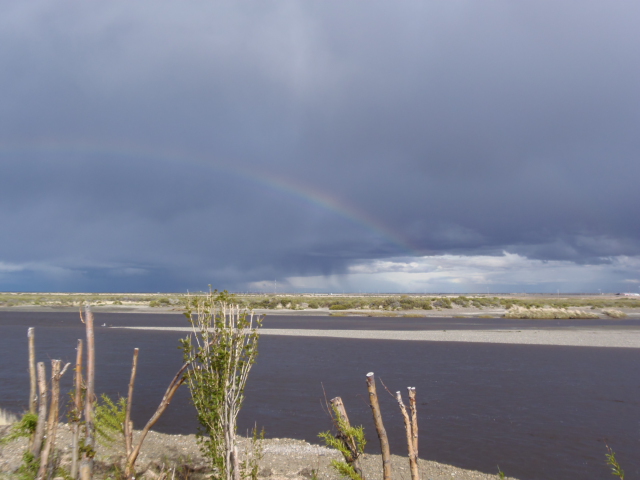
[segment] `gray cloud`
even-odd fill
[[[616,258],[640,256],[640,229],[635,211],[640,201],[637,179],[640,174],[640,81],[638,25],[640,9],[635,3],[567,2],[453,2],[428,4],[265,2],[250,7],[231,2],[177,4],[161,2],[90,4],[36,1],[25,4],[3,3],[0,24],[0,220],[4,232],[0,246],[0,265],[35,265],[39,268],[2,269],[0,289],[139,290],[182,290],[207,285],[240,289],[274,278],[328,277],[353,274],[351,267],[409,254],[422,255],[502,256],[504,251],[534,260],[568,262],[589,270]],[[622,288],[623,277],[606,276],[610,289]]]

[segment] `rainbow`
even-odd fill
[[[32,154],[46,155],[57,154],[92,155],[103,155],[160,161],[168,163],[191,164],[212,169],[229,174],[281,193],[294,197],[314,206],[339,216],[371,232],[399,248],[410,256],[423,256],[420,250],[381,222],[365,212],[316,188],[297,181],[263,171],[259,172],[234,165],[230,162],[213,161],[209,158],[174,150],[159,151],[139,145],[129,144],[116,145],[82,141],[65,142],[57,140],[42,140],[28,145],[0,143],[0,156]]]

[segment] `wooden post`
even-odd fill
[[[135,348],[134,351],[133,356],[131,373],[129,385],[124,425],[123,424],[124,429],[125,443],[126,457],[131,456],[132,449],[133,425],[130,419],[134,386],[137,368],[139,348]]]
[[[47,392],[46,369],[44,362],[38,362],[37,367],[37,374],[39,399],[38,418],[35,435],[31,447],[31,452],[35,458],[40,455],[46,429],[47,409]]]
[[[357,444],[353,436],[347,434],[344,430],[340,428],[340,424],[336,420],[335,424],[338,431],[336,438],[340,439],[347,447],[350,453],[350,458],[345,458],[346,462],[351,465],[362,480],[365,480],[364,474],[360,465],[358,448]],[[349,419],[341,397],[336,397],[330,401],[330,402],[335,412],[340,418],[342,424],[348,428],[351,427]]]
[[[75,388],[74,405],[74,421],[71,426],[72,430],[72,457],[71,476],[73,480],[76,480],[78,476],[79,444],[80,427],[82,414],[82,371],[83,349],[83,341],[78,338],[77,345],[77,351],[76,360],[74,390]]]
[[[391,480],[391,462],[388,438],[383,423],[376,390],[374,373],[371,372],[366,375],[366,379],[370,400],[370,404],[373,414],[374,421],[379,439],[381,448],[383,468],[383,480]]]
[[[402,399],[401,392],[397,390],[396,395],[397,401],[403,416],[405,427],[410,468],[412,480],[419,480],[419,474],[417,458],[417,453],[414,449],[414,441],[412,431],[412,425],[411,420]]]
[[[30,383],[29,412],[36,415],[38,398],[37,391],[37,379],[35,355],[35,331],[33,327],[28,328],[29,365]]]
[[[94,422],[93,417],[95,370],[94,320],[93,314],[88,304],[85,308],[85,318],[87,342],[87,358],[86,377],[85,410],[84,414],[85,420],[85,437],[82,458],[79,469],[80,480],[92,480],[93,470],[93,459],[95,455],[94,438]]]
[[[185,379],[183,374],[190,364],[189,363],[185,363],[172,380],[156,411],[147,423],[139,436],[137,444],[132,448],[132,452],[127,456],[125,464],[125,478],[128,479],[134,478],[134,466],[145,438],[151,428],[157,421],[169,405],[178,388],[181,386]]]
[[[51,389],[51,396],[49,412],[49,418],[47,428],[47,436],[44,448],[41,453],[39,470],[37,476],[37,480],[43,480],[49,476],[50,459],[55,449],[56,436],[59,418],[60,379],[70,364],[66,364],[61,372],[61,360],[52,360]]]
[[[418,440],[418,431],[417,408],[416,391],[415,387],[407,387],[410,405],[411,413],[411,428],[413,439],[414,449],[416,457],[419,457]]]

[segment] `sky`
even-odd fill
[[[234,291],[471,293],[640,291],[640,3],[633,1],[366,1],[128,1],[90,2],[37,0],[0,2],[0,291],[179,292],[216,288]]]

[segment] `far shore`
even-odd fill
[[[396,317],[427,318],[502,318],[505,314],[507,309],[499,308],[484,309],[459,307],[444,309],[421,310],[387,311],[368,309],[358,309],[334,311],[327,308],[309,309],[289,309],[285,308],[271,309],[254,309],[254,314],[273,316],[347,317],[351,316],[392,318]],[[147,305],[91,305],[92,310],[97,313],[148,314],[167,314],[182,315],[185,310],[181,307],[174,306],[166,307],[151,307]],[[78,306],[18,305],[9,307],[0,305],[0,312],[79,312]],[[629,319],[640,319],[640,309],[635,308],[621,309]],[[608,318],[601,311],[607,309],[593,309],[603,318]]]

